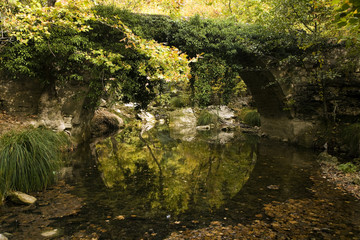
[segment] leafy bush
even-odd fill
[[[357,171],[358,170],[357,166],[350,162],[347,163],[338,165],[338,169],[346,173],[353,173]]]
[[[219,118],[216,114],[210,113],[210,112],[206,110],[202,110],[199,116],[197,121],[197,125],[203,125],[214,124],[218,123],[219,119]]]
[[[243,120],[244,120],[245,123],[251,126],[259,126],[261,125],[260,120],[260,115],[257,111],[253,110],[252,111],[248,111],[245,115]]]
[[[57,171],[61,165],[61,153],[62,147],[65,147],[68,142],[68,139],[65,134],[60,135],[46,129],[26,129],[28,130],[16,131],[12,131],[5,134],[0,137],[0,179],[2,179],[0,187],[0,194],[5,195],[8,190],[17,190],[25,192],[40,190],[44,188],[55,181],[55,171]]]

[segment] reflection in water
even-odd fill
[[[165,239],[172,231],[184,232],[188,229],[202,229],[209,226],[210,222],[221,223],[227,229],[231,226],[250,226],[247,237],[239,237],[238,239],[255,239],[254,234],[260,234],[259,240],[263,238],[265,230],[277,231],[277,239],[357,239],[360,234],[360,202],[336,189],[321,176],[313,152],[269,140],[253,138],[234,132],[234,137],[230,142],[231,134],[204,132],[198,132],[193,142],[186,142],[183,136],[179,136],[180,140],[169,134],[169,128],[164,125],[145,133],[139,138],[139,127],[128,126],[121,134],[99,143],[95,148],[98,158],[96,163],[88,144],[78,148],[72,164],[75,177],[69,184],[74,186],[72,193],[83,200],[83,205],[79,213],[50,220],[54,221],[49,227],[60,230],[64,235],[61,239],[149,239],[156,240]],[[54,203],[48,203],[49,199],[39,200],[39,205],[9,208],[8,213],[0,212],[0,232],[12,233],[11,239],[41,239],[35,232],[44,229],[50,213],[64,208],[70,214],[74,203],[70,194],[59,193]],[[207,228],[214,233],[225,232],[221,226]],[[66,200],[64,205],[56,205],[59,199]]]
[[[163,210],[177,214],[193,208],[218,208],[223,205],[225,200],[237,194],[248,179],[256,160],[255,145],[234,139],[231,144],[225,144],[215,137],[198,135],[192,142],[177,140],[170,137],[169,128],[165,125],[152,129],[141,136],[139,129],[130,126],[118,135],[97,144],[96,149],[99,164],[98,168],[102,174],[103,181],[108,188],[114,188],[137,197],[137,202],[141,202],[149,207],[152,211]]]

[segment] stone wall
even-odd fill
[[[0,76],[0,110],[16,115],[24,116],[29,115],[33,115],[38,113],[38,105],[43,89],[39,82],[27,80],[28,79],[11,80]]]
[[[10,80],[0,76],[0,110],[4,111],[8,114],[16,116],[24,121],[30,116],[36,116],[36,120],[30,123],[35,126],[42,125],[57,131],[67,131],[79,141],[84,140],[89,137],[89,127],[93,114],[93,110],[84,106],[87,104],[87,96],[89,89],[88,84],[76,82],[63,85],[58,85],[53,89],[45,88],[41,86],[40,82],[24,79]]]

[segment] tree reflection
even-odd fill
[[[155,129],[140,135],[140,129],[134,125],[125,128],[123,132],[96,145],[96,149],[99,165],[105,185],[136,197],[136,202],[140,201],[149,208],[153,210],[164,210],[178,214],[190,209],[203,208],[219,208],[226,200],[238,193],[249,177],[256,160],[256,142],[249,142],[237,139],[230,143],[222,144],[215,141],[210,142],[199,136],[195,140],[188,142],[172,139],[167,126]]]

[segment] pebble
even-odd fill
[[[59,230],[58,229],[54,229],[52,230],[46,231],[42,233],[41,232],[41,236],[46,237],[54,237],[58,235],[59,234]]]
[[[21,204],[26,204],[30,205],[35,203],[38,200],[34,197],[29,195],[18,191],[14,191],[9,193],[9,197],[13,202]]]

